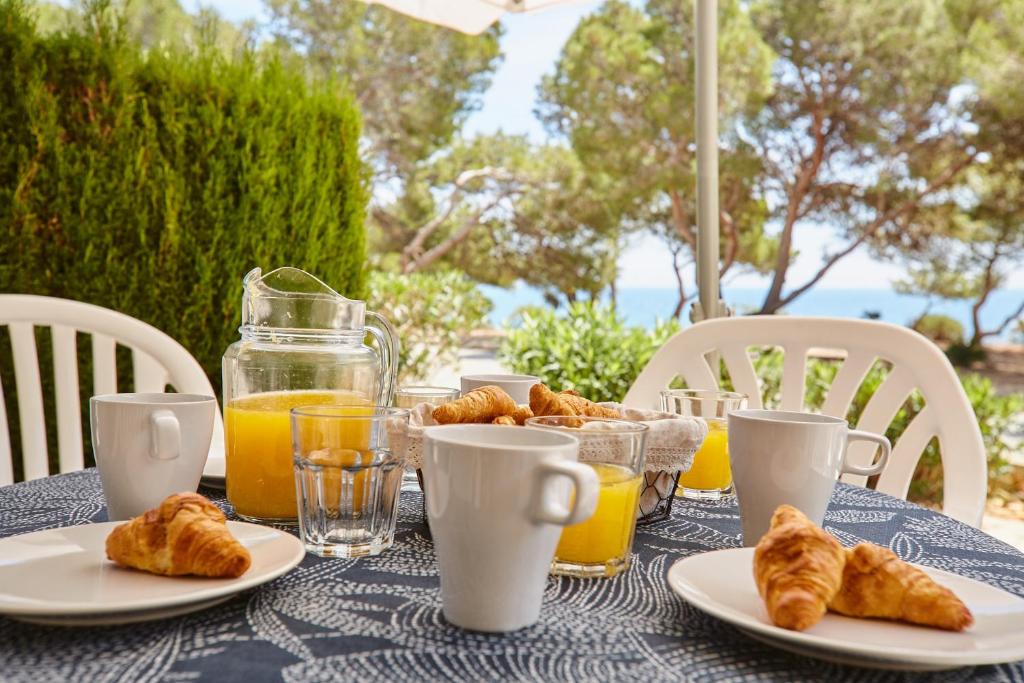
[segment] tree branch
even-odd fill
[[[820,281],[831,267],[838,261],[852,252],[867,240],[870,233],[865,232],[845,248],[830,257],[814,276],[801,286],[792,291],[779,301],[777,308],[783,307],[801,295]]]
[[[970,344],[972,346],[978,346],[985,335],[981,328],[980,315],[980,311],[986,303],[993,288],[994,280],[994,272],[995,264],[999,258],[999,252],[997,247],[993,252],[990,257],[985,260],[985,267],[981,294],[973,304],[971,309],[973,332]]]
[[[726,237],[726,246],[725,257],[719,272],[720,277],[724,276],[734,264],[738,255],[739,245],[739,240],[735,223],[730,213],[721,210],[720,215],[720,222]]]
[[[792,252],[792,234],[799,215],[800,209],[825,156],[826,132],[822,130],[823,116],[822,104],[818,103],[812,114],[811,131],[814,141],[814,146],[810,158],[802,158],[800,165],[800,170],[790,193],[782,231],[780,235],[778,253],[771,286],[761,309],[761,313],[771,313],[786,303],[781,300],[786,273],[790,264]]]
[[[849,245],[828,259],[810,280],[784,297],[780,298],[776,306],[770,311],[762,309],[762,313],[770,313],[793,301],[821,280],[824,275],[842,258],[846,256],[866,241],[878,231],[881,226],[890,221],[917,207],[922,200],[948,184],[963,168],[972,163],[977,154],[971,153],[963,159],[949,167],[937,178],[916,196],[879,215],[862,230],[860,236]]]
[[[446,254],[459,244],[464,241],[479,224],[484,214],[499,203],[502,198],[499,197],[467,218],[457,230],[444,240],[424,253],[403,265],[402,272],[407,274],[419,271],[429,266]]]
[[[682,251],[682,248],[674,248],[670,247],[672,258],[674,272],[677,282],[677,289],[678,297],[677,304],[673,313],[673,317],[678,318],[681,314],[689,298],[686,294],[684,281],[682,271],[684,265],[679,263],[679,257]]]
[[[1023,317],[1024,315],[1024,302],[1023,300],[1015,312],[1006,317],[1000,325],[996,329],[982,333],[982,338],[990,336],[997,336],[1002,334],[1011,323]]]
[[[423,255],[423,249],[427,240],[441,227],[459,205],[467,185],[474,180],[481,178],[490,178],[502,180],[512,180],[514,176],[502,168],[488,167],[464,171],[458,175],[453,184],[454,188],[449,196],[444,210],[417,230],[413,238],[402,251],[402,264],[403,272],[412,272],[418,268],[414,267],[410,270],[409,265],[419,260]]]
[[[677,233],[695,252],[697,248],[697,243],[696,236],[690,228],[687,219],[686,213],[683,208],[683,202],[678,190],[673,188],[668,191],[671,202],[672,216],[673,223]]]

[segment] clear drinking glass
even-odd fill
[[[394,405],[399,408],[413,408],[422,403],[427,403],[435,407],[445,404],[460,397],[460,390],[456,388],[428,386],[403,386],[395,392]]]
[[[675,495],[693,499],[716,500],[733,494],[732,472],[729,458],[727,424],[726,417],[729,412],[746,407],[747,396],[741,393],[713,390],[698,390],[680,389],[661,391],[662,410],[680,415],[704,418],[708,425],[708,434],[695,456],[690,470],[680,475]]]
[[[296,408],[291,411],[296,493],[300,536],[308,551],[320,556],[339,557],[356,557],[378,554],[393,544],[404,461],[389,448],[389,432],[408,422],[409,411],[390,407],[322,405]]]
[[[460,398],[460,390],[454,388],[430,386],[403,386],[395,392],[394,405],[398,408],[411,409],[422,403],[427,403],[436,407]],[[403,477],[402,490],[423,491],[423,481],[421,469],[406,471]]]
[[[598,504],[594,514],[589,520],[563,529],[551,568],[551,574],[581,577],[612,577],[629,569],[644,467],[647,426],[634,422],[604,418],[565,416],[532,417],[525,422],[527,427],[560,430],[580,440],[579,461],[590,465],[597,473],[600,485]]]

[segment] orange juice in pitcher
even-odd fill
[[[298,407],[320,405],[338,405],[356,415],[361,409],[368,415],[373,404],[365,398],[349,392],[305,391],[285,391],[256,394],[233,400],[224,410],[226,441],[227,495],[240,517],[262,520],[294,520],[297,515],[290,410]],[[356,444],[359,440],[359,435],[346,435]]]

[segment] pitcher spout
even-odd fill
[[[300,269],[292,267],[280,267],[264,275],[257,266],[246,274],[243,280],[242,331],[271,330],[329,334],[362,333],[365,320],[365,302],[344,297],[318,278]]]

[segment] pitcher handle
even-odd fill
[[[382,380],[377,404],[381,406],[390,406],[392,402],[397,380],[397,368],[399,356],[399,340],[396,332],[388,320],[379,314],[372,311],[366,311],[367,318],[366,329],[375,339],[380,350],[382,367]]]

